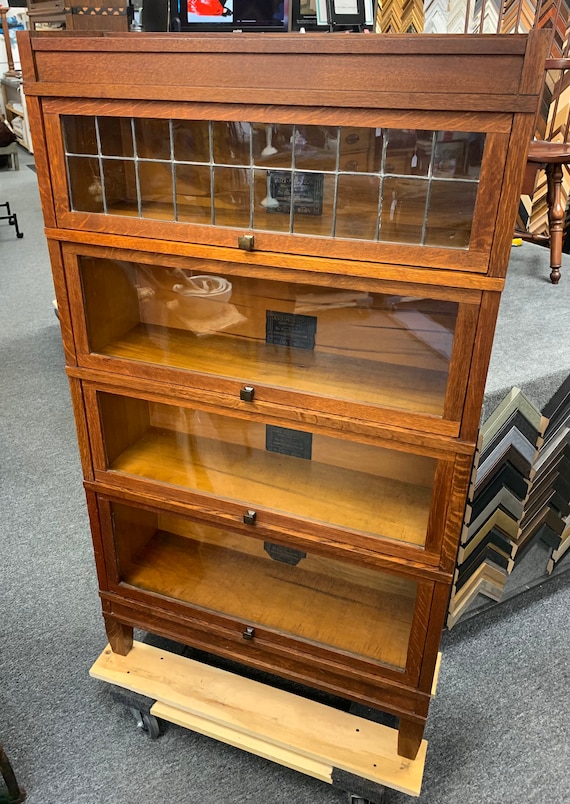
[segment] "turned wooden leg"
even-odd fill
[[[425,727],[425,723],[419,723],[400,717],[398,733],[398,755],[414,760],[416,757],[422,740]]]
[[[131,649],[133,644],[133,627],[125,625],[108,615],[104,616],[105,623],[105,627],[110,646],[113,652],[123,656],[127,655]]]
[[[550,264],[551,270],[550,277],[552,284],[558,284],[561,275],[560,270],[561,266],[565,210],[561,200],[561,193],[563,173],[562,164],[549,164],[546,169],[547,179],[547,197],[550,243]]]

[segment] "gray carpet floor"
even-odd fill
[[[9,199],[26,236],[19,241],[5,221],[0,221],[0,737],[32,804],[135,804],[167,801],[179,804],[285,804],[336,804],[347,800],[342,791],[172,725],[160,739],[152,742],[136,729],[131,715],[111,698],[107,686],[90,679],[87,672],[105,644],[73,422],[58,323],[52,309],[53,292],[35,174],[25,166],[31,159],[22,151],[21,171],[0,170],[0,201]],[[537,804],[567,804],[570,800],[570,573],[566,573],[458,627],[444,636],[442,669],[426,732],[430,744],[420,804]],[[570,262],[566,257],[560,287],[548,285],[547,251],[528,245],[514,251],[509,286],[517,275],[524,276],[526,298],[514,305],[516,325],[502,320],[491,372],[490,394],[509,387],[515,375],[531,386],[538,376],[531,366],[538,361],[544,385],[568,366],[568,292],[570,288]],[[400,804],[412,800],[392,792],[387,801]],[[505,295],[501,316],[511,302]],[[538,308],[538,320],[526,330]]]

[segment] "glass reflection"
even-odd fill
[[[215,221],[216,225],[250,227],[250,173],[247,169],[216,167],[214,169],[214,193]]]
[[[245,378],[261,387],[291,389],[305,394],[304,406],[336,410],[336,399],[442,417],[458,309],[456,302],[417,298],[408,299],[346,287],[342,289],[242,276],[223,271],[229,264],[203,260],[192,261],[187,269],[81,257],[80,272],[91,351],[133,362],[132,371],[137,371],[136,363],[166,366],[180,370],[241,381]],[[113,328],[107,310],[114,309]]]
[[[103,190],[99,168],[99,162],[98,158],[67,156],[67,163],[71,206],[72,210],[102,213],[104,212],[104,205]]]
[[[417,592],[416,581],[328,558],[293,547],[261,540],[170,514],[114,503],[111,507],[119,580],[132,586],[212,611],[291,635],[296,639],[306,640],[370,658],[401,669],[405,667]],[[370,638],[371,634],[382,634],[382,639]]]
[[[95,123],[95,117],[62,116],[62,122],[66,152],[69,154],[76,154],[97,155],[98,151]]]
[[[337,214],[335,236],[341,237],[370,240],[376,239],[376,234],[378,215],[380,181],[378,177],[346,175],[339,175],[338,186]]]
[[[131,120],[130,118],[107,117],[97,117],[101,149],[101,153],[107,156],[130,157],[134,157],[134,151]]]
[[[143,217],[174,220],[174,213],[172,169],[171,163],[147,162],[140,161],[138,165],[142,212]]]
[[[98,392],[99,404],[108,468],[116,472],[182,488],[192,492],[236,502],[249,508],[264,507],[282,514],[319,522],[329,527],[359,532],[420,546],[424,546],[436,463],[435,459],[345,440],[310,432],[139,399]]]
[[[388,177],[384,180],[380,232],[380,240],[386,241],[415,244],[421,244],[422,238],[428,188],[428,182],[420,179],[404,179]]]
[[[293,126],[285,124],[253,124],[253,141],[254,163],[261,166],[272,166],[284,168],[290,168],[292,163]]]
[[[180,221],[203,223],[212,223],[211,184],[211,172],[209,166],[195,165],[176,165],[175,170],[177,214]]]
[[[442,182],[433,182],[430,197],[425,241],[426,245],[442,246],[452,248],[466,248],[469,242],[477,193],[477,185],[472,182],[456,181]]]
[[[173,138],[174,158],[177,161],[210,162],[210,155],[209,126],[208,121],[199,121],[173,120]]]
[[[232,164],[248,166],[251,162],[250,153],[252,127],[250,123],[240,122],[214,122],[212,126],[213,132],[213,154],[214,162],[218,164]]]
[[[95,212],[138,214],[144,217],[307,235],[468,249],[485,143],[485,133],[473,132],[272,123],[66,116],[62,120],[73,209]],[[91,162],[74,162],[75,154],[93,155]],[[104,162],[104,182],[98,176],[97,157]]]
[[[294,162],[296,168],[307,170],[335,171],[337,160],[336,151],[338,142],[328,136],[327,130],[323,126],[299,125],[294,127],[293,140]]]
[[[390,129],[386,131],[385,174],[428,176],[432,151],[433,132],[408,129]]]
[[[108,213],[132,216],[139,216],[139,209],[135,166],[133,161],[113,159],[103,159],[103,170],[105,185],[105,195]]]
[[[316,235],[329,237],[333,234],[334,216],[335,184],[335,176],[330,174],[295,171],[293,175],[293,229],[294,233]],[[282,189],[284,199],[291,196],[291,178]]]
[[[254,175],[254,189],[255,195],[253,229],[281,232],[289,232],[290,228],[291,207],[290,184],[291,173],[289,171],[255,170]]]
[[[159,159],[164,160],[170,159],[171,154],[170,143],[170,125],[168,120],[159,119],[135,118],[135,136],[137,151],[137,155],[141,158]]]

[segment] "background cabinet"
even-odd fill
[[[105,621],[112,651],[128,654],[136,626],[399,716],[399,754],[415,758],[422,738],[454,565],[495,319],[509,250],[526,148],[534,121],[545,42],[540,33],[527,37],[465,37],[203,36],[24,37],[26,87],[37,140],[38,169],[81,449]],[[459,64],[465,79],[461,95],[452,91]],[[370,85],[372,75],[383,75],[382,86]]]
[[[5,76],[0,79],[0,83],[2,91],[2,100],[6,118],[12,127],[17,138],[18,143],[31,152],[33,152],[32,142],[27,112],[26,101],[22,88],[22,78]]]

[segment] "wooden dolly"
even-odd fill
[[[127,656],[115,655],[108,645],[89,671],[93,677],[151,700],[150,716],[174,723],[303,773],[347,791],[351,802],[370,801],[379,804],[387,787],[412,796],[419,797],[428,742],[423,740],[416,759],[412,761],[397,755],[397,730],[372,721],[168,651],[136,641]],[[438,681],[436,672],[432,696]]]

